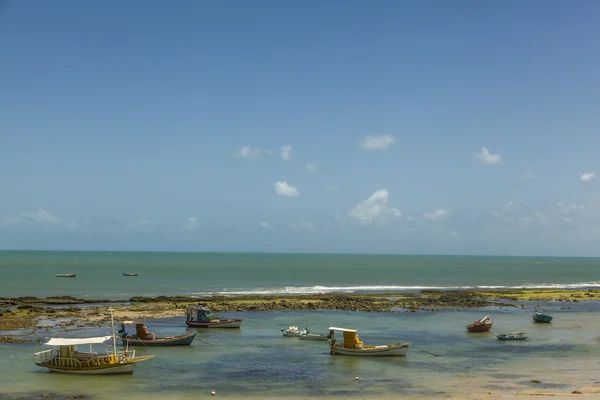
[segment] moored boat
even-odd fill
[[[76,374],[132,374],[136,363],[156,357],[151,355],[136,357],[135,350],[116,351],[116,336],[114,332],[114,323],[111,310],[111,319],[113,327],[113,335],[97,337],[75,339],[61,338],[52,338],[43,345],[53,346],[53,349],[34,353],[34,360],[37,366],[46,368],[52,372],[56,372]],[[93,345],[99,345],[104,343],[105,353],[94,351]],[[89,351],[82,351],[78,350],[78,345],[89,345]],[[112,338],[112,352],[109,352],[105,343]]]
[[[369,356],[405,356],[410,346],[410,343],[399,343],[383,345],[369,346],[365,346],[358,336],[358,330],[342,328],[330,327],[329,331],[330,354],[335,355]],[[343,335],[343,341],[341,344],[336,342],[335,332],[341,332]]]
[[[121,330],[119,331],[123,345],[164,346],[175,346],[190,345],[196,335],[195,333],[165,337],[156,337],[154,333],[149,331],[143,322],[127,321],[121,322]],[[134,325],[136,329],[136,334],[128,334],[126,331],[126,325]]]
[[[527,336],[526,336],[525,332],[514,332],[510,333],[501,333],[497,335],[497,339],[502,341],[517,340],[525,340],[529,337]]]
[[[283,332],[283,336],[286,337],[300,337],[303,333],[307,333],[310,332],[306,328],[302,330],[301,330],[296,326],[289,326],[285,331],[282,327],[281,331]]]
[[[123,272],[122,275],[128,277],[133,277],[138,276],[138,273],[136,272]]]
[[[77,274],[75,273],[63,273],[61,274],[54,274],[55,277],[66,278],[75,278]]]
[[[315,341],[327,341],[328,339],[328,335],[322,334],[310,333],[312,332],[308,332],[300,335],[299,338],[300,340]]]
[[[466,326],[466,329],[470,332],[486,332],[490,330],[492,326],[493,322],[489,315],[486,315],[485,317],[479,320],[477,320],[470,324]]]
[[[240,328],[242,321],[241,319],[222,319],[216,316],[213,316],[209,310],[199,306],[191,306],[187,308],[186,319],[186,324],[191,327],[212,328]]]
[[[538,311],[534,313],[532,317],[534,322],[539,323],[549,323],[552,321],[553,317],[546,313],[544,312]]]

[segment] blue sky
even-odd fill
[[[465,254],[600,255],[600,194],[595,173],[599,173],[600,127],[600,4],[594,1],[556,2],[399,1],[211,2],[186,1],[20,2],[7,0],[0,5],[0,249],[59,249],[432,253]]]

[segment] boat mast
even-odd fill
[[[112,333],[113,339],[113,355],[116,356],[116,339],[114,321],[113,310],[114,309],[110,308],[109,309],[111,316]]]

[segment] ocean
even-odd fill
[[[495,288],[587,288],[600,287],[600,258],[512,257],[480,256],[374,255],[313,254],[116,252],[22,251],[0,251],[0,296],[4,297],[65,295],[95,299],[125,299],[135,296],[167,295],[248,294],[266,295],[271,294],[353,293],[388,293],[426,289]],[[55,273],[78,273],[76,278],[55,278]],[[122,272],[138,272],[138,277],[123,277]]]
[[[99,400],[138,398],[172,400],[209,397],[213,389],[219,397],[246,399],[271,398],[305,399],[325,396],[348,399],[381,398],[479,398],[478,393],[502,393],[536,389],[570,392],[576,388],[594,383],[600,370],[596,363],[600,353],[599,302],[544,302],[522,304],[526,307],[493,307],[474,310],[422,312],[276,311],[225,313],[221,316],[244,318],[241,330],[197,330],[185,326],[184,315],[147,321],[149,329],[161,337],[196,331],[197,337],[190,347],[138,349],[139,354],[157,353],[158,357],[139,364],[132,376],[79,376],[50,373],[34,364],[32,354],[46,347],[34,341],[20,344],[0,343],[0,399],[18,400],[36,398],[71,398],[80,394]],[[506,287],[598,287],[599,259],[576,258],[373,255],[258,254],[125,252],[52,252],[0,251],[0,297],[67,295],[95,299],[125,299],[135,295],[182,294],[300,294],[330,292],[353,293],[385,293],[429,288]],[[329,355],[327,343],[283,338],[280,329],[293,325],[310,328],[313,332],[326,333],[329,325],[358,329],[365,345],[407,342],[413,344],[406,357],[363,358]],[[27,334],[44,342],[49,336],[82,337],[111,334],[108,324],[99,328],[69,331],[56,327]],[[488,313],[494,320],[493,333],[468,334],[464,326]],[[532,324],[530,315],[537,304],[554,314],[552,324]],[[494,333],[526,331],[530,338],[523,342],[499,342]],[[77,273],[77,278],[54,278],[54,273]],[[139,277],[123,277],[122,272],[139,272]],[[2,336],[24,332],[0,332]]]

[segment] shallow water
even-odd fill
[[[482,315],[482,310],[460,312],[374,313],[325,311],[297,312],[253,312],[234,314],[245,319],[241,330],[196,330],[197,336],[191,347],[139,349],[139,355],[151,352],[158,354],[157,358],[139,364],[132,376],[76,376],[50,373],[34,364],[31,355],[41,347],[36,344],[0,344],[0,375],[2,379],[2,392],[22,395],[43,392],[71,395],[81,393],[99,399],[124,398],[128,396],[168,398],[188,398],[192,395],[207,394],[214,389],[220,396],[241,397],[250,395],[274,397],[291,396],[374,396],[439,397],[460,393],[465,390],[465,381],[471,390],[527,389],[532,387],[531,379],[540,379],[544,384],[567,388],[579,384],[590,384],[590,374],[597,374],[598,340],[600,324],[593,313],[555,312],[553,324],[532,324],[530,310],[506,309],[489,311],[494,321],[493,332],[527,331],[531,339],[521,342],[498,342],[493,334],[468,334],[463,326]],[[308,326],[312,331],[326,333],[328,326],[357,327],[365,344],[382,344],[407,341],[413,344],[406,357],[364,358],[330,355],[326,342],[310,342],[282,337],[280,329],[291,325]],[[148,321],[149,328],[159,336],[183,333],[193,329],[185,327],[183,317]],[[95,331],[71,332],[60,336],[83,337],[108,333],[106,327]],[[436,357],[419,350],[441,355]],[[225,312],[222,316],[235,316]]]

